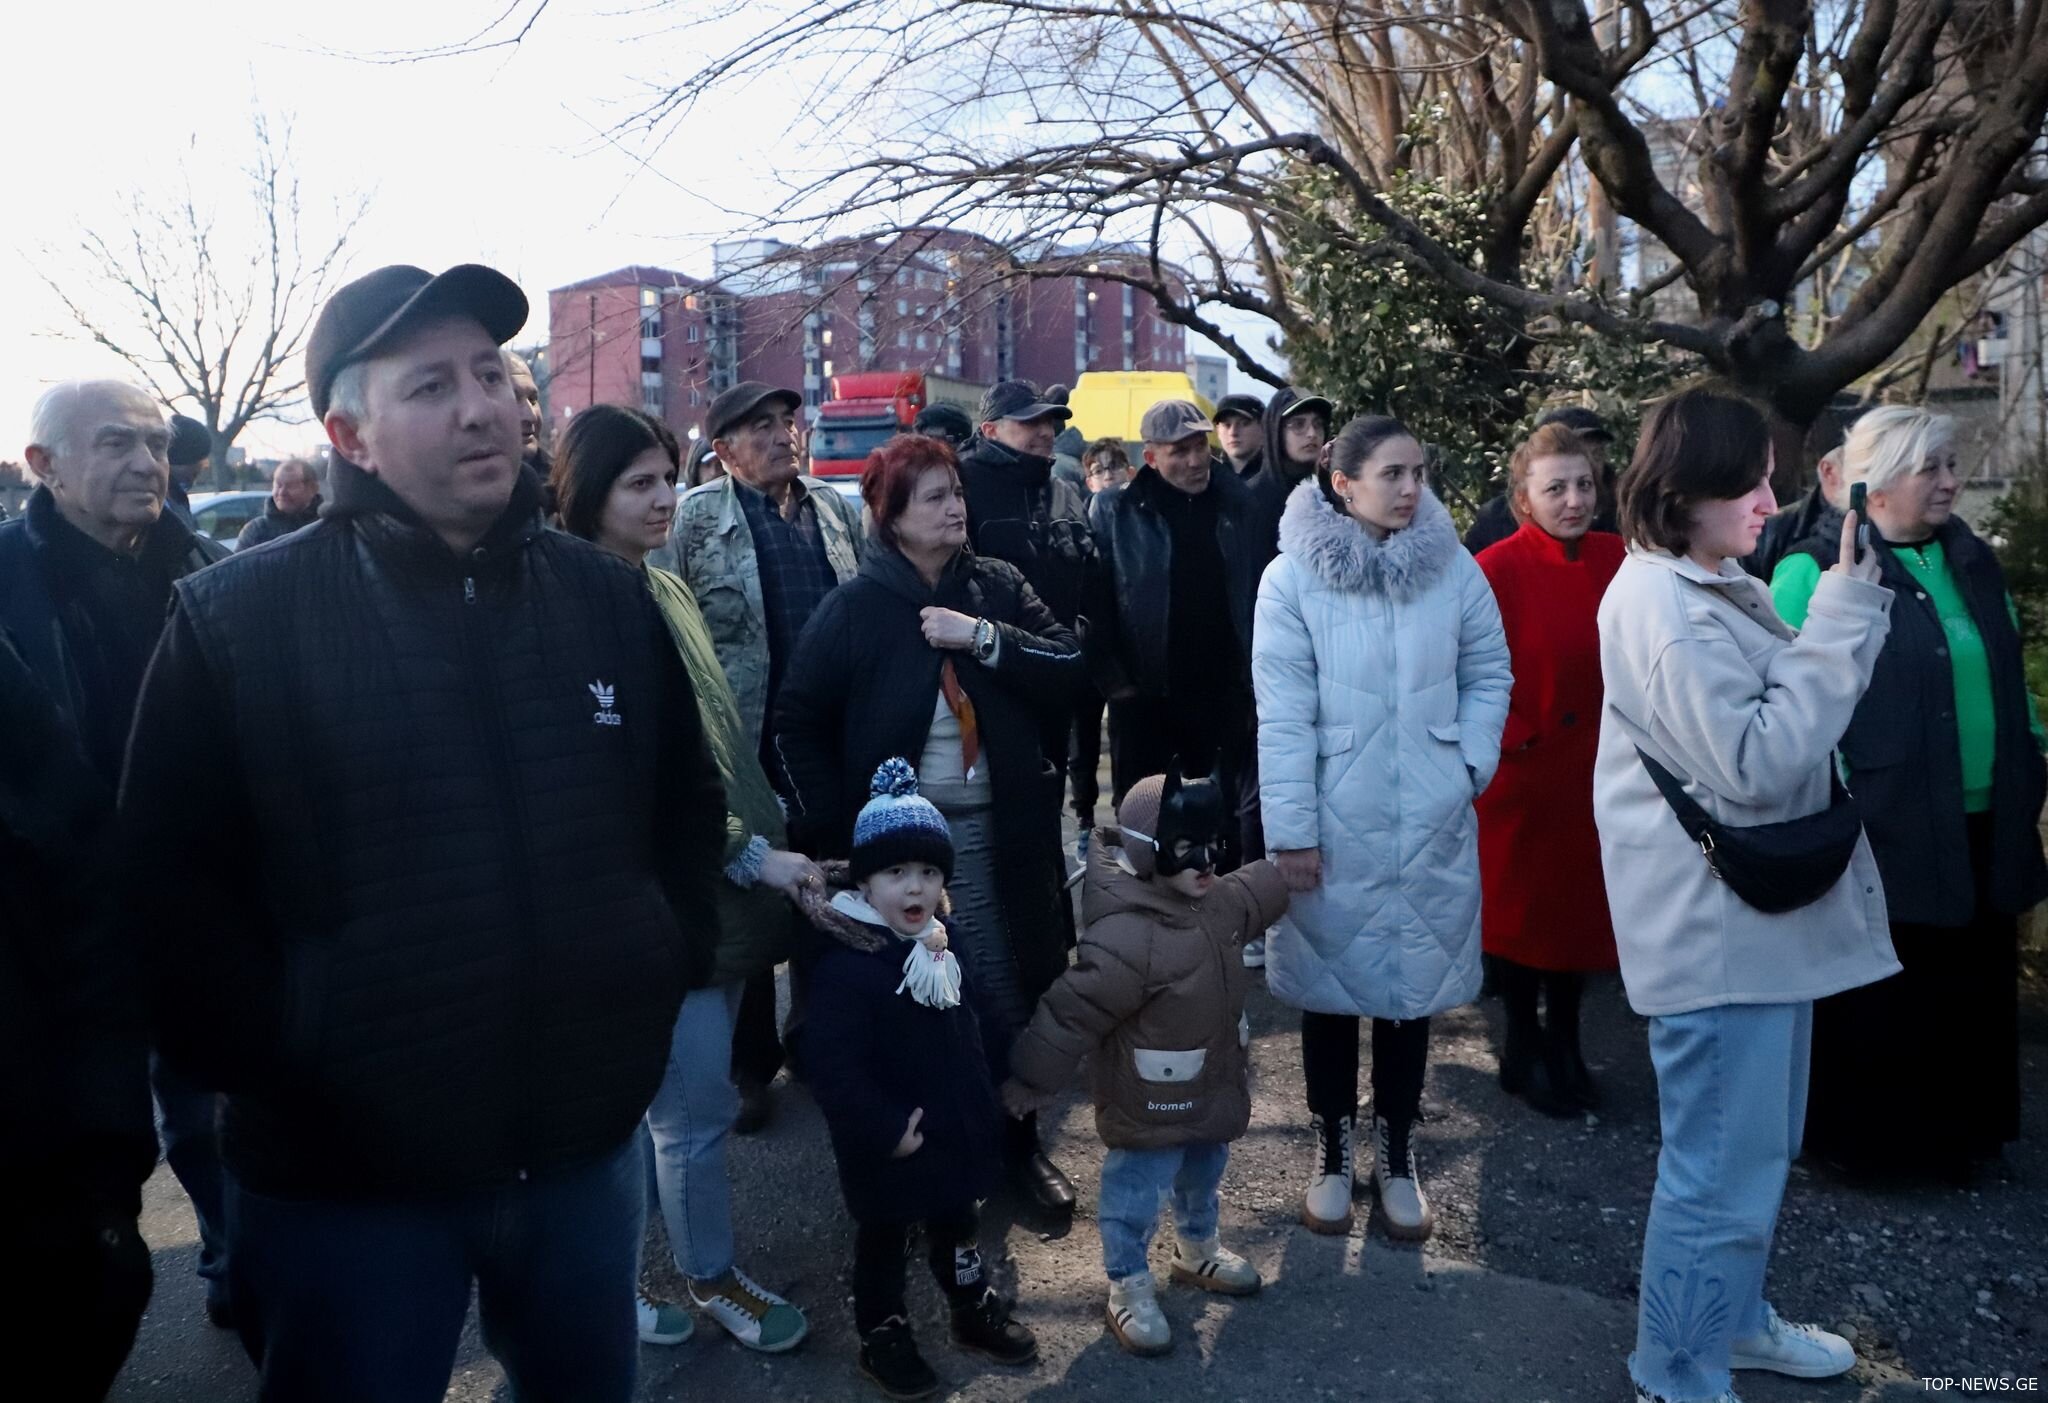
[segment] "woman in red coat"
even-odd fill
[[[1516,534],[1482,551],[1477,558],[1498,599],[1512,660],[1514,683],[1498,775],[1478,802],[1483,890],[1483,949],[1495,959],[1496,979],[1505,999],[1506,1035],[1500,1058],[1500,1084],[1547,1114],[1569,1116],[1597,1104],[1597,1092],[1579,1049],[1579,1007],[1585,972],[1618,967],[1593,812],[1593,775],[1602,694],[1597,615],[1601,597],[1626,555],[1620,536],[1589,530],[1599,503],[1599,475],[1583,442],[1563,424],[1543,425],[1515,451],[1510,464],[1510,499],[1522,524]],[[1537,1020],[1540,990],[1546,1018]]]

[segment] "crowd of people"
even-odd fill
[[[1081,439],[1060,391],[1005,380],[970,415],[937,405],[868,458],[857,503],[803,469],[800,395],[750,380],[719,393],[693,450],[639,408],[593,405],[550,435],[530,371],[504,348],[528,313],[509,278],[472,266],[380,269],[334,292],[309,336],[305,381],[332,448],[325,467],[287,462],[231,557],[178,510],[176,460],[201,442],[132,385],[68,382],[37,401],[27,458],[39,484],[23,518],[0,527],[0,1113],[0,1188],[28,1205],[0,1332],[64,1400],[106,1393],[152,1291],[139,1194],[161,1153],[195,1205],[207,1318],[240,1334],[268,1400],[440,1399],[474,1288],[484,1339],[522,1400],[627,1400],[641,1344],[677,1344],[703,1320],[764,1355],[799,1346],[810,1317],[743,1270],[732,1215],[727,1144],[772,1118],[784,1069],[822,1108],[848,1211],[857,1368],[893,1399],[940,1387],[910,1327],[906,1259],[921,1236],[958,1348],[1008,1368],[1032,1364],[1031,1303],[999,1296],[984,1265],[980,1204],[994,1193],[1059,1219],[1083,1196],[1039,1126],[1085,1062],[1105,1162],[1095,1191],[1110,1333],[1135,1356],[1173,1347],[1149,1254],[1163,1205],[1174,1218],[1168,1282],[1238,1296],[1268,1284],[1218,1236],[1230,1150],[1251,1116],[1246,998],[1255,977],[1299,1019],[1305,1228],[1346,1234],[1362,1189],[1391,1238],[1433,1233],[1422,1110],[1432,1019],[1495,988],[1504,1003],[1500,1085],[1540,1113],[1570,1117],[1601,1103],[1579,1031],[1587,975],[1618,969],[1657,1070],[1662,1138],[1629,1374],[1638,1403],[1734,1399],[1731,1369],[1824,1378],[1854,1363],[1848,1341],[1778,1316],[1764,1287],[1776,1212],[1801,1142],[1843,1170],[1961,1174],[2018,1135],[2017,916],[2048,893],[2037,827],[2048,771],[1998,559],[1957,516],[1953,426],[1913,406],[1871,410],[1823,458],[1815,498],[1777,515],[1766,420],[1742,400],[1695,388],[1652,406],[1624,472],[1597,417],[1573,406],[1544,415],[1462,543],[1409,428],[1298,390],[1152,405],[1135,444]],[[687,1300],[640,1290],[644,1220],[658,1212]],[[256,887],[224,902],[208,872],[221,852],[256,860]],[[1896,1108],[1943,1109],[1901,1147]],[[1105,725],[1113,816],[1098,825]]]

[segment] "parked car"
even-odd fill
[[[243,526],[262,514],[270,495],[267,491],[253,490],[193,494],[189,499],[194,527],[202,534],[233,549]]]

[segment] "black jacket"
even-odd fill
[[[1090,663],[1106,695],[1164,697],[1170,690],[1170,642],[1174,634],[1172,532],[1169,512],[1186,507],[1183,497],[1148,464],[1103,511],[1099,537],[1113,605],[1094,625],[1089,636]],[[1207,491],[1216,495],[1216,538],[1224,568],[1222,587],[1228,617],[1206,623],[1208,629],[1229,628],[1248,678],[1254,611],[1260,577],[1270,558],[1263,534],[1266,525],[1249,486],[1229,472],[1212,470]]]
[[[145,1028],[134,958],[117,945],[91,861],[104,837],[106,793],[45,687],[5,639],[0,637],[0,1127],[0,1190],[35,1193],[37,1213],[62,1213],[66,1207],[133,1221],[140,1208],[140,1187],[155,1165],[156,1149],[147,1081]]]
[[[1946,634],[1933,603],[1887,543],[1875,540],[1883,584],[1895,592],[1890,630],[1869,683],[1840,746],[1884,885],[1892,921],[1960,927],[1973,919],[1975,891],[1966,826],[1954,689]],[[1997,731],[1992,807],[1994,838],[1989,892],[1998,912],[2020,914],[2048,896],[2048,878],[2037,824],[2048,787],[2048,767],[2031,732],[2021,642],[2010,615],[2004,575],[1994,552],[1960,520],[1952,518],[1935,533],[1989,656]],[[1839,556],[1839,524],[1798,547],[1828,569]]]
[[[262,514],[245,524],[237,538],[236,550],[247,550],[296,531],[312,524],[317,520],[322,504],[321,498],[316,495],[308,507],[299,512],[285,513],[279,510],[274,498],[266,501]]]
[[[1807,542],[1828,537],[1828,558],[1831,562],[1839,553],[1839,538],[1843,514],[1826,501],[1819,487],[1815,487],[1802,501],[1775,514],[1765,523],[1754,552],[1740,561],[1744,571],[1768,583],[1780,560]]]
[[[1046,759],[1040,740],[1047,721],[1065,721],[1086,675],[1073,633],[1051,613],[1014,567],[961,552],[934,591],[899,552],[877,546],[863,561],[860,573],[830,594],[803,630],[776,701],[777,748],[798,843],[816,857],[845,857],[872,776],[881,761],[900,755],[915,764],[925,748],[946,655],[973,704],[992,789],[1000,903],[1026,991],[1034,998],[1065,968],[1069,925],[1059,914],[1065,901],[1059,815],[1065,776]],[[994,621],[1003,640],[992,668],[963,653],[942,654],[923,639],[919,611],[934,604]]]
[[[1463,548],[1475,556],[1490,546],[1514,535],[1519,529],[1507,494],[1503,493],[1485,501],[1477,510],[1462,540]]]
[[[109,803],[118,778],[136,698],[170,603],[173,582],[227,556],[227,549],[195,533],[181,518],[166,509],[151,526],[136,557],[123,556],[95,542],[64,520],[48,487],[38,487],[22,517],[0,526],[0,627],[49,695],[65,727],[72,731],[100,777]]]
[[[944,1011],[917,1003],[907,992],[899,993],[908,945],[882,930],[880,949],[860,949],[821,937],[821,952],[808,977],[803,1063],[806,1081],[826,1119],[849,1213],[859,1222],[913,1222],[987,1196],[994,1187],[1001,1120],[974,1015],[966,1002]],[[922,1147],[904,1159],[891,1159],[912,1111],[921,1109]]]
[[[522,471],[507,509],[475,549],[459,558],[378,479],[337,462],[334,501],[320,523],[184,582],[141,700],[121,803],[127,861],[140,879],[125,913],[146,948],[162,1050],[195,1077],[226,1092],[224,1155],[240,1180],[259,1193],[323,1197],[413,1196],[484,1186],[591,1159],[625,1142],[660,1083],[682,991],[710,962],[726,809],[687,673],[640,571],[593,545],[540,527],[537,483]],[[255,900],[220,901],[220,854],[262,874]]]
[[[1053,460],[1022,455],[991,438],[980,437],[961,456],[961,476],[967,502],[971,543],[978,556],[1013,564],[1060,623],[1070,626],[1083,614],[1096,584],[1098,560],[1089,524],[1086,488],[1052,474]]]

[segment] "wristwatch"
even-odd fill
[[[971,647],[971,651],[977,660],[985,663],[995,654],[998,638],[995,625],[986,618],[979,618],[975,623]]]

